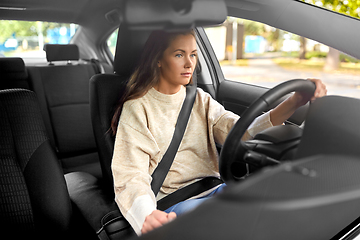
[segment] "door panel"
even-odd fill
[[[217,100],[227,109],[232,111],[237,114],[241,116],[242,114],[250,105],[253,102],[264,93],[268,90],[262,87],[251,85],[241,83],[227,80],[225,80],[220,83],[218,90]]]
[[[228,80],[223,80],[219,85],[217,99],[226,109],[231,111],[241,116],[244,112],[251,104],[268,90],[267,88]],[[293,123],[299,125],[301,125],[306,116],[308,105],[305,105],[297,110],[289,120],[289,123]],[[288,96],[285,96],[270,107],[267,111],[273,108],[278,105],[281,101],[285,100]]]

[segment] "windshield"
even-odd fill
[[[25,59],[28,58],[46,58],[45,52],[43,50],[44,45],[48,43],[51,44],[68,44],[77,29],[77,25],[73,24],[46,22],[34,21],[32,22],[26,21],[4,20],[0,20],[0,27],[1,31],[0,36],[0,57],[20,57]]]

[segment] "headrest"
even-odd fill
[[[114,69],[115,73],[121,76],[125,77],[129,77],[135,69],[137,65],[139,59],[144,46],[151,32],[150,30],[142,30],[144,31],[136,30],[130,30],[125,26],[119,27],[119,29],[114,62]]]
[[[73,44],[68,44],[64,45],[60,44],[47,44],[43,47],[46,52],[46,57],[48,62],[59,61],[68,61],[75,60],[75,61],[79,60],[79,49],[77,45]]]
[[[22,58],[0,58],[0,73],[1,79],[20,80],[28,79],[27,78],[28,76],[27,71],[25,67],[25,64]]]

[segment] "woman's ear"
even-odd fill
[[[157,63],[157,64],[160,69],[161,65],[160,61],[157,62]]]

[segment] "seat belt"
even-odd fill
[[[224,182],[220,179],[216,177],[205,177],[205,178],[179,189],[163,198],[157,201],[157,209],[161,210],[165,210],[174,205],[178,203],[189,199],[215,187],[223,183]]]
[[[182,139],[188,122],[190,117],[191,111],[196,98],[197,86],[196,82],[197,82],[196,72],[194,71],[192,79],[192,84],[188,84],[186,87],[186,96],[179,114],[172,139],[168,148],[159,164],[152,174],[152,178],[151,187],[155,195],[157,195],[165,179],[174,159]]]
[[[151,187],[156,197],[163,183],[172,164],[182,139],[188,122],[189,120],[192,108],[195,101],[197,89],[197,80],[196,73],[194,70],[192,84],[186,85],[186,96],[179,114],[172,139],[168,148],[160,162],[152,175]],[[170,194],[158,201],[157,206],[159,210],[165,210],[177,203],[185,200],[197,195],[222,183],[222,181],[215,177],[207,177],[203,179],[182,188]],[[96,232],[99,238],[102,240],[118,239],[120,233],[124,237],[128,237],[134,235],[134,232],[119,210],[116,210],[104,216],[101,222],[102,227]]]
[[[186,97],[183,104],[178,117],[174,132],[173,137],[169,146],[167,150],[162,159],[155,170],[152,175],[152,179],[151,186],[156,197],[163,183],[172,164],[182,139],[188,122],[189,120],[193,105],[195,101],[197,89],[197,79],[196,72],[194,72],[192,84],[187,85],[186,90]],[[175,204],[182,201],[186,200],[203,192],[210,189],[215,187],[224,182],[216,177],[207,177],[198,181],[176,191],[172,193],[158,201],[157,206],[159,210],[165,210]]]
[[[80,59],[83,61],[89,63],[93,66],[94,69],[96,74],[101,74],[105,73],[105,70],[103,66],[99,60],[97,59],[92,58],[90,59]]]

